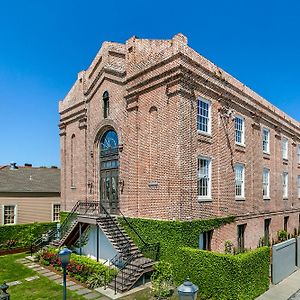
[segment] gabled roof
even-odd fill
[[[60,169],[55,168],[27,167],[20,167],[12,170],[9,166],[0,167],[0,193],[6,193],[4,192],[13,193],[28,193],[60,193]]]

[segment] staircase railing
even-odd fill
[[[77,201],[76,203],[65,219],[61,224],[60,227],[56,227],[56,228],[48,232],[47,235],[43,235],[35,240],[32,244],[31,247],[31,253],[33,253],[33,251],[37,251],[43,247],[49,245],[49,243],[53,242],[53,241],[62,239],[68,231],[73,224],[74,221],[77,217],[77,212],[82,202],[83,201]]]
[[[157,261],[159,257],[160,244],[158,243],[149,243],[144,240],[135,228],[125,216],[119,208],[118,209],[118,213],[119,211],[120,215],[124,221],[128,226],[136,235],[139,240],[141,245],[142,245],[140,248],[141,251],[145,256],[146,257],[153,259],[155,261]]]
[[[129,282],[130,279],[135,270],[136,272],[136,268],[135,266],[131,266],[129,265],[134,259],[138,257],[139,253],[140,252],[137,252],[128,257],[122,266],[119,270],[119,272],[115,275],[114,280],[114,289],[115,295],[117,292],[117,277],[121,278],[121,283],[120,281],[121,287],[122,290],[128,281]],[[130,272],[127,271],[130,270]],[[126,268],[126,273],[125,271]]]
[[[114,218],[112,218],[112,217],[102,204],[100,204],[101,209],[104,213],[105,215],[112,223],[116,224],[115,231],[112,231],[110,234],[117,239],[119,239],[119,235],[123,236],[122,237],[126,242],[126,243],[122,248],[120,252],[123,253],[123,251],[125,251],[124,254],[128,253],[131,247],[131,242],[128,238],[128,237],[124,235],[124,234],[120,229]]]

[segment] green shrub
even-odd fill
[[[87,283],[91,275],[94,274],[98,279],[101,278],[104,285],[105,280],[109,283],[116,274],[116,269],[110,269],[101,263],[94,260],[90,258],[72,253],[70,258],[70,262],[67,267],[67,271],[70,276],[74,277],[79,281]],[[40,263],[46,265],[50,265],[58,270],[61,270],[61,263],[58,254],[58,250],[53,248],[48,249],[43,251],[40,257]],[[90,284],[95,284],[94,280],[92,283],[90,279]],[[96,281],[99,285],[100,280]]]
[[[199,286],[199,295],[204,299],[243,299],[247,300],[254,299],[267,290],[269,285],[269,247],[262,247],[250,252],[234,255],[217,253],[184,247],[178,250],[178,255],[174,263],[174,279],[177,285],[182,283],[188,276],[194,284]]]
[[[170,263],[163,261],[158,261],[154,266],[154,271],[151,277],[152,289],[153,295],[159,298],[162,297],[167,297],[171,295],[172,286],[173,282],[173,275],[172,266]]]
[[[62,224],[67,217],[70,213],[71,212],[61,211],[60,212],[60,223]]]
[[[288,233],[284,230],[280,230],[277,232],[277,236],[279,241],[280,242],[284,241],[288,239]]]
[[[52,222],[50,223],[42,223],[22,224],[6,226],[0,226],[0,249],[4,249],[23,248],[29,248],[34,240],[40,237],[44,233],[48,232],[56,227],[56,223]]]

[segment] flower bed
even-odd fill
[[[110,282],[115,275],[117,271],[115,269],[111,269],[107,267],[103,264],[84,256],[80,256],[76,254],[72,253],[71,255],[70,262],[67,267],[67,274],[79,281],[86,284],[92,288],[96,288],[104,285]],[[47,266],[53,266],[57,271],[62,271],[61,262],[56,249],[51,248],[38,252],[36,255],[40,263]]]

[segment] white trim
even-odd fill
[[[267,194],[265,195],[263,195],[263,199],[270,199],[270,169],[266,168],[263,168],[263,179],[262,177],[263,190],[264,192],[264,175],[266,171],[267,175],[267,180],[268,178],[267,187]]]
[[[211,136],[211,131],[212,124],[211,120],[212,110],[212,105],[211,101],[205,99],[201,97],[198,97],[197,100],[197,113],[196,124],[197,132],[201,134]],[[203,102],[207,104],[208,104],[208,116],[207,131],[205,131],[198,129],[198,112],[199,102]]]
[[[289,142],[288,138],[284,137],[282,137],[281,143],[282,155],[282,159],[287,160],[288,160],[289,143]],[[283,146],[285,145],[286,147]]]
[[[52,203],[51,206],[52,207],[51,212],[51,220],[52,222],[56,222],[60,220],[58,219],[59,220],[54,220],[54,205],[60,205],[60,211],[61,209],[61,203]]]
[[[207,195],[204,196],[198,195],[198,190],[197,192],[198,200],[201,201],[211,201],[212,199],[211,195],[212,179],[212,158],[210,157],[203,156],[199,155],[197,159],[197,183],[198,185],[199,175],[199,170],[198,168],[199,164],[199,160],[204,160],[208,161],[208,180],[209,178],[207,189]]]
[[[1,224],[5,226],[14,225],[16,225],[18,221],[18,207],[17,209],[18,205],[16,204],[3,204],[2,207],[2,220]],[[4,210],[5,206],[14,206],[14,223],[8,224],[4,224]]]
[[[262,130],[262,144],[265,140],[264,139],[264,134],[265,130],[268,134],[267,136],[268,136],[267,146],[267,150],[264,150],[264,147],[263,149],[263,153],[270,154],[270,130],[268,128],[264,127]]]
[[[288,177],[288,172],[283,172],[282,175],[282,183],[283,197],[284,199],[288,199],[288,186],[289,182]],[[286,184],[284,187],[284,183],[286,177]]]
[[[245,165],[241,163],[236,163],[234,166],[235,184],[234,182],[235,194],[235,199],[238,200],[245,200]],[[236,169],[237,167],[241,167],[242,169],[242,182],[241,191],[241,195],[236,195]]]
[[[235,144],[243,146],[245,146],[245,118],[239,115],[235,115],[234,126],[234,131],[235,135],[234,140],[235,138]],[[235,123],[237,119],[240,119],[242,122],[242,128],[240,132],[241,132],[241,142],[237,142],[236,137],[236,123]]]

